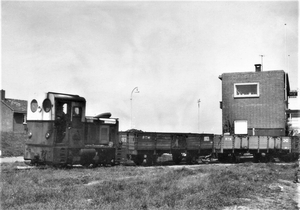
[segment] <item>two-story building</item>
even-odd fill
[[[290,90],[288,74],[282,70],[266,71],[261,71],[261,64],[255,64],[255,71],[251,72],[225,73],[218,77],[222,80],[222,100],[220,103],[220,107],[222,110],[222,118],[223,134],[227,133],[232,134],[264,135],[277,136],[282,136],[287,135],[287,119],[288,101],[290,94]]]

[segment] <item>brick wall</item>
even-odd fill
[[[13,130],[13,112],[5,105],[1,103],[3,102],[0,102],[1,108],[1,131],[8,132],[12,132]]]
[[[223,124],[223,128],[227,126],[228,128],[228,121],[232,127],[234,120],[248,120],[248,128],[269,129],[267,130],[278,129],[285,129],[286,122],[285,115],[285,75],[284,71],[266,71],[264,72],[231,73],[226,73],[222,75],[222,99],[223,105],[222,110]],[[234,83],[259,83],[259,97],[253,98],[234,98]]]

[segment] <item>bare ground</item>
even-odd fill
[[[247,199],[246,198],[245,203],[249,203],[247,205],[237,206],[233,206],[224,208],[224,210],[295,210],[300,209],[300,184],[298,183],[293,183],[293,181],[279,180],[279,183],[277,184],[270,185],[269,188],[273,191],[268,195],[256,195],[251,199]],[[294,204],[295,201],[298,205],[296,207]]]

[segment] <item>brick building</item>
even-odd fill
[[[26,119],[27,107],[27,101],[25,100],[13,99],[5,98],[5,90],[1,90],[0,92],[1,96],[1,111],[0,115],[1,121],[1,132],[12,132],[19,133],[24,132],[24,126],[23,124]]]
[[[222,119],[223,133],[237,134],[260,135],[283,136],[287,134],[287,120],[286,111],[288,108],[288,100],[290,93],[289,81],[288,76],[283,70],[269,71],[261,71],[261,65],[256,63],[254,72],[230,73],[224,73],[219,77],[222,81],[222,100],[220,104],[222,111]]]

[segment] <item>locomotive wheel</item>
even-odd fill
[[[65,163],[59,163],[57,164],[53,164],[52,166],[56,169],[71,169],[72,167],[72,165],[69,165]]]
[[[115,166],[116,162],[115,164],[115,159],[111,159],[110,163],[108,163],[112,166]]]

